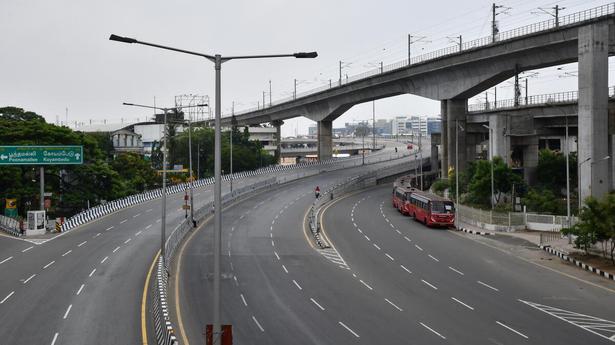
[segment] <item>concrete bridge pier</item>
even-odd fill
[[[317,124],[318,156],[320,161],[326,160],[332,158],[333,150],[332,131],[333,133],[332,120],[319,120]]]
[[[489,126],[493,131],[494,138],[490,140],[493,146],[493,150],[494,156],[500,156],[510,167],[510,149],[511,151],[510,137],[506,131],[510,131],[510,128],[507,128],[507,114],[493,114],[489,116]]]
[[[613,149],[609,153],[608,70],[609,25],[605,22],[580,27],[578,34],[578,69],[579,73],[578,82],[579,97],[578,102],[579,135],[578,144],[578,154],[580,181],[580,194],[582,201],[591,196],[599,198],[608,192],[612,184],[612,169]]]
[[[276,147],[277,145],[276,152],[276,159],[279,165],[280,162],[281,163],[282,158],[281,147],[282,142],[281,127],[282,126],[284,122],[281,120],[275,120],[270,123],[276,128]]]
[[[441,100],[441,141],[440,145],[442,152],[441,163],[442,161],[441,172],[441,179],[448,179],[448,139],[447,130],[448,126],[447,119],[447,100]]]
[[[451,99],[446,100],[447,110],[447,126],[446,130],[447,148],[448,167],[454,167],[455,171],[463,171],[466,167],[467,155],[468,149],[466,145],[466,133],[468,130],[466,123],[467,107],[467,99]],[[459,160],[458,158],[459,167],[456,166],[456,144],[458,144],[458,148]],[[464,130],[458,128],[458,123]]]

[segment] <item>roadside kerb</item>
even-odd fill
[[[575,259],[564,253],[560,251],[555,249],[548,245],[540,245],[541,249],[553,255],[555,255],[562,259],[562,260],[570,262],[579,267],[583,269],[594,273],[607,279],[615,281],[615,275],[601,270],[586,264],[581,261]]]

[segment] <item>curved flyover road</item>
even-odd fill
[[[324,174],[285,185],[231,206],[224,213],[223,241],[222,322],[233,325],[234,341],[241,344],[408,344],[541,344],[550,343],[573,344],[611,344],[615,339],[615,289],[577,279],[545,268],[447,230],[429,229],[398,213],[390,204],[390,185],[380,186],[341,199],[328,207],[323,214],[324,228],[335,248],[320,250],[313,248],[304,231],[305,213],[313,199],[313,186],[334,183],[357,170]],[[175,263],[171,286],[180,338],[186,344],[201,344],[203,326],[211,321],[211,227],[207,224],[186,242]]]

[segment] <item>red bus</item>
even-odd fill
[[[410,208],[409,200],[411,193],[416,189],[402,186],[395,185],[393,189],[392,196],[392,201],[393,207],[397,208],[399,212],[405,215],[409,215]]]
[[[447,227],[454,226],[455,214],[454,203],[450,200],[427,192],[419,191],[413,191],[409,197],[408,203],[409,205],[408,209],[409,215],[413,217],[418,221],[423,223],[428,226],[443,226]]]

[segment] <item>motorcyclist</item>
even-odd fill
[[[320,190],[319,186],[316,186],[315,191],[315,197],[318,198],[319,198],[320,194]]]

